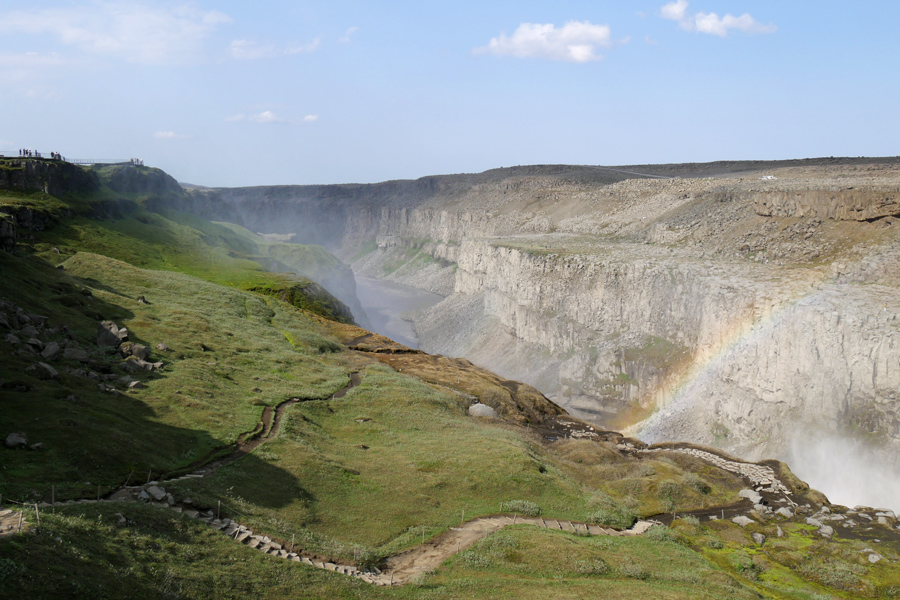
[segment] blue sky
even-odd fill
[[[304,183],[370,182],[538,163],[617,164],[900,154],[899,2],[779,2],[763,0],[585,1],[375,2],[333,1],[70,1],[0,2],[0,152],[26,148],[60,152],[71,158],[140,158],[185,182],[214,186]]]

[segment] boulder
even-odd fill
[[[42,357],[48,360],[55,360],[58,356],[61,350],[60,345],[56,342],[50,342],[45,345],[41,353]]]
[[[468,412],[470,416],[490,418],[496,418],[497,414],[495,410],[489,406],[480,403],[476,403],[469,407]]]
[[[151,363],[134,356],[131,356],[122,363],[124,368],[132,372],[147,372],[160,369],[164,364],[160,362],[156,363]]]
[[[11,433],[6,436],[5,442],[5,446],[12,449],[19,448],[27,446],[27,438],[26,434],[22,433]]]
[[[122,341],[119,335],[119,328],[113,321],[102,321],[98,326],[97,345],[101,347],[110,347],[117,348]]]
[[[74,360],[82,363],[86,363],[90,361],[90,356],[87,351],[76,347],[67,347],[63,350],[63,357],[68,360]]]
[[[765,542],[766,538],[764,534],[758,533],[754,533],[752,534],[751,535],[752,539],[759,545],[761,546]]]
[[[883,556],[877,553],[874,552],[868,555],[868,561],[872,564],[874,564],[882,560]]]
[[[39,442],[29,446],[29,450],[36,451],[41,450],[43,447],[43,442]]]
[[[139,344],[133,344],[131,350],[131,354],[136,357],[142,360],[147,360],[149,357],[149,350],[146,346]]]
[[[159,501],[163,500],[166,496],[166,491],[162,488],[155,485],[151,485],[145,490],[154,500]]]
[[[128,388],[131,389],[143,389],[144,385],[139,381],[133,381],[128,384]]]
[[[54,379],[59,377],[58,371],[48,364],[43,362],[36,362],[26,369],[26,371],[35,371],[38,376],[43,379]]]
[[[810,517],[809,517],[805,519],[806,524],[816,527],[822,527],[823,523],[818,520],[814,518]]]
[[[750,524],[755,523],[753,519],[743,515],[733,517],[732,521],[742,527],[745,527]]]
[[[787,507],[780,507],[774,514],[787,518],[792,518],[794,515],[793,511]]]
[[[156,350],[164,352],[169,351],[169,347],[166,344],[162,343],[158,343],[156,346]]]
[[[824,525],[818,529],[818,533],[823,536],[830,539],[834,533],[834,529],[830,526]]]
[[[146,490],[142,490],[139,494],[138,496],[138,500],[144,502],[149,502],[151,499],[151,497]]]
[[[32,348],[37,352],[41,352],[44,347],[44,343],[39,339],[35,337],[32,337],[27,340],[26,344]]]
[[[28,338],[31,337],[37,337],[40,333],[36,327],[28,325],[21,329],[19,333],[24,337]]]
[[[750,500],[752,504],[756,505],[761,503],[762,499],[761,495],[755,491],[750,489],[743,489],[739,491],[739,496]]]
[[[10,329],[10,325],[7,317],[5,313],[1,312],[0,313],[0,327],[2,327],[6,329]]]
[[[5,336],[5,339],[7,343],[12,345],[15,346],[19,345],[21,343],[18,337],[13,334],[10,333]]]

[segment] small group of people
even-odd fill
[[[19,149],[19,157],[43,158],[43,155],[35,150],[25,149]],[[54,152],[50,152],[50,159],[64,161],[65,159],[60,153]]]
[[[130,160],[130,164],[134,166],[144,166],[144,162],[142,159],[132,158]]]

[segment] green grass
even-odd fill
[[[318,349],[337,347],[302,313],[286,304],[177,273],[144,270],[98,255],[79,253],[65,263],[65,273],[37,261],[0,256],[4,274],[0,296],[15,299],[25,310],[51,316],[50,324],[71,326],[81,347],[91,351],[90,370],[124,376],[118,357],[102,352],[95,344],[98,321],[109,318],[129,328],[131,339],[152,348],[164,342],[171,351],[153,353],[153,359],[165,362],[163,372],[140,376],[146,388],[115,396],[98,390],[96,382],[67,373],[68,368],[85,368],[79,363],[58,361],[59,379],[45,382],[24,370],[37,358],[14,351],[0,340],[6,358],[0,365],[0,380],[20,382],[31,388],[25,393],[4,393],[4,420],[12,430],[25,431],[31,441],[45,443],[42,453],[12,452],[0,466],[0,483],[8,498],[48,497],[50,485],[56,485],[62,497],[123,482],[130,471],[171,471],[234,441],[239,433],[253,429],[264,405],[273,405],[292,397],[309,398],[326,397],[347,383],[348,368],[338,360],[326,360]],[[143,295],[151,304],[136,302]],[[77,402],[65,400],[73,394]]]

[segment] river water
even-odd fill
[[[431,307],[443,300],[443,296],[405,285],[378,279],[356,276],[357,294],[369,320],[373,331],[414,349],[418,349],[418,340],[412,323],[408,320],[404,319],[404,315]]]

